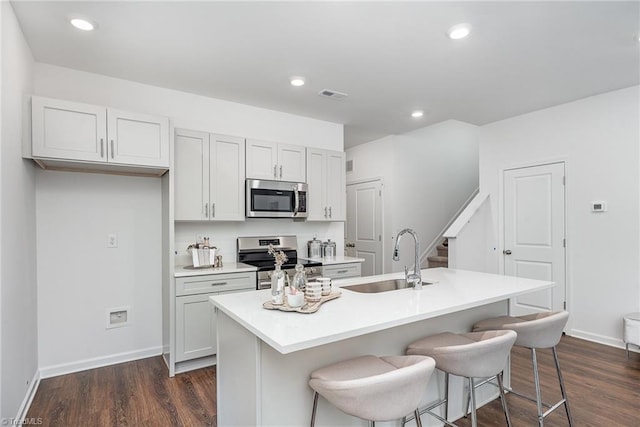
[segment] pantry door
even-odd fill
[[[345,234],[346,240],[345,245],[346,255],[362,258],[366,260],[361,264],[362,276],[368,276],[382,273],[382,180],[377,180],[357,183],[347,185],[347,217]]]
[[[566,304],[565,255],[565,164],[562,162],[508,170],[504,170],[504,242],[503,251],[505,275],[552,281],[557,284],[554,288],[520,296],[511,299],[510,308],[511,315],[520,315],[539,312],[564,310]]]

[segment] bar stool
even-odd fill
[[[432,358],[420,356],[391,356],[379,357],[367,355],[329,365],[312,372],[309,385],[315,392],[310,426],[314,427],[319,394],[343,412],[369,421],[371,425],[375,425],[375,421],[387,421],[401,418],[410,413],[416,411],[431,375],[435,368],[435,362]]]
[[[569,425],[574,426],[568,403],[567,396],[559,363],[556,346],[559,342],[570,313],[564,311],[552,313],[548,312],[515,317],[504,316],[483,320],[474,325],[473,330],[477,331],[501,329],[506,330],[513,330],[517,332],[517,338],[515,345],[531,349],[536,399],[510,390],[509,391],[536,403],[539,427],[544,425],[544,418],[564,403]],[[538,348],[552,348],[562,399],[553,405],[542,402],[536,353]],[[550,409],[543,413],[542,409],[543,405]]]
[[[436,368],[445,372],[445,398],[421,410],[415,416],[419,420],[420,414],[427,413],[448,425],[454,426],[456,425],[448,421],[449,379],[450,374],[467,378],[471,403],[471,412],[472,426],[477,427],[475,389],[473,385],[473,378],[497,377],[500,388],[500,396],[508,427],[512,425],[502,387],[502,374],[512,347],[516,339],[516,333],[512,331],[492,331],[457,334],[446,332],[424,338],[410,344],[405,352],[410,355],[423,355],[433,357],[436,362]],[[445,404],[444,418],[432,412],[432,409]]]

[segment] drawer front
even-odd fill
[[[350,263],[348,264],[341,264],[337,265],[323,266],[323,276],[328,277],[335,279],[347,278],[352,277],[357,277],[361,276],[361,267],[360,263]]]
[[[255,290],[256,286],[256,272],[242,272],[240,273],[233,273],[215,274],[203,276],[182,277],[176,279],[176,296],[206,293],[246,290]]]

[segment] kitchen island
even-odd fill
[[[216,308],[218,321],[217,412],[219,426],[267,425],[276,426],[309,424],[313,392],[307,384],[310,373],[317,368],[342,360],[367,354],[383,355],[402,354],[409,343],[419,338],[444,331],[465,332],[479,319],[508,314],[508,298],[552,287],[554,282],[541,281],[444,268],[422,270],[423,281],[436,283],[424,286],[422,290],[404,289],[374,294],[363,294],[338,287],[404,277],[402,273],[337,280],[333,283],[342,293],[341,297],[326,303],[316,313],[306,314],[266,310],[261,305],[271,297],[269,290],[214,296],[210,298]],[[317,425],[367,425],[359,419],[345,415],[320,398]],[[450,416],[462,416],[463,386],[459,378],[452,377]],[[440,373],[433,376],[423,399],[424,403],[435,401],[442,392],[442,377]],[[496,389],[489,385],[478,390],[478,400],[481,404],[496,396]],[[423,425],[439,425],[431,417],[423,416]]]

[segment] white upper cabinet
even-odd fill
[[[167,118],[123,111],[109,108],[107,112],[107,132],[109,143],[107,151],[109,155],[108,162],[162,167],[169,167],[169,124]]]
[[[245,142],[243,138],[187,130],[177,129],[175,137],[174,193],[175,207],[175,221],[241,221],[245,220],[244,211],[245,147]]]
[[[169,118],[128,112],[92,105],[33,96],[32,101],[32,157],[40,159],[56,159],[71,162],[86,162],[119,165],[128,165],[168,169],[170,163]]]
[[[210,137],[210,183],[209,187],[210,201],[209,215],[211,220],[228,221],[244,221],[245,217],[244,203],[245,187],[245,138],[213,134]]]
[[[205,204],[209,203],[209,133],[176,129],[174,147],[174,194],[175,208],[174,212],[175,220],[208,220],[208,212],[205,213]]]
[[[306,178],[305,157],[306,150],[304,146],[285,144],[248,139],[246,147],[246,170],[247,178],[271,180],[277,180],[297,182],[305,182]]]
[[[106,124],[107,112],[105,108],[91,105],[36,97],[32,97],[32,156],[68,159],[86,161],[106,161],[107,128]]]
[[[307,148],[307,175],[308,193],[307,197],[308,211],[308,221],[344,221],[346,217],[346,187],[345,154],[341,152],[311,148]]]

